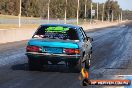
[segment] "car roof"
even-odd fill
[[[81,27],[79,26],[67,24],[43,24],[40,26],[58,26],[67,27],[79,29]]]

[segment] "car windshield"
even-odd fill
[[[38,30],[33,37],[34,38],[46,38],[55,39],[59,39],[68,40],[66,39],[71,40],[79,40],[77,33],[77,31],[75,29],[66,27],[58,26],[41,26],[41,28],[40,26]]]

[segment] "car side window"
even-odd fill
[[[88,37],[87,36],[84,30],[83,29],[82,27],[81,30],[83,34],[84,38]]]
[[[79,31],[80,37],[83,41],[85,37],[83,33],[81,28],[79,28]]]
[[[84,31],[83,28],[80,28],[81,31],[83,36],[83,40],[84,42],[87,36]]]

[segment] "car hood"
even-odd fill
[[[79,42],[79,40],[68,40],[54,39],[31,39],[30,41],[29,39],[28,45],[38,46],[43,47],[43,46],[46,47],[55,47],[68,48],[79,48],[78,44]]]

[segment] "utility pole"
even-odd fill
[[[48,24],[49,22],[49,14],[50,4],[50,0],[48,2]]]
[[[108,15],[108,22],[110,22],[110,8],[109,6]]]
[[[66,25],[66,21],[67,19],[66,20],[67,16],[67,0],[66,0],[65,11],[65,23]]]
[[[92,12],[92,8],[93,6],[91,1],[91,18],[90,25],[92,22],[92,16],[93,18],[92,14],[93,16]]]
[[[19,29],[21,26],[21,0],[20,1],[20,6],[19,17]]]
[[[122,21],[122,10],[121,12],[121,23]]]
[[[121,17],[119,13],[119,23],[120,21],[120,17]]]
[[[98,19],[98,6],[99,4],[97,2],[97,21]]]
[[[79,0],[78,1],[77,12],[77,26],[79,23],[79,19],[78,21],[79,17]]]
[[[110,20],[110,16],[108,12],[108,23]]]
[[[113,23],[114,14],[112,9],[112,21]]]
[[[87,12],[87,7],[86,3],[87,5],[87,0],[85,0],[85,20],[86,18],[87,14],[86,16]]]
[[[102,10],[103,8],[102,15],[102,23],[104,20],[104,5],[103,3],[103,7]]]

